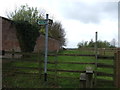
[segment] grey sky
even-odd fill
[[[110,19],[114,19],[112,20],[116,19],[117,21],[117,15],[118,9],[117,11],[118,6],[117,8],[118,3],[116,2],[98,2],[90,4],[89,3],[81,2],[73,2],[75,3],[71,2],[73,3],[69,2],[65,2],[68,4],[63,4],[61,8],[60,7],[61,14],[62,12],[63,17],[70,19],[79,20],[80,22],[87,23],[96,23],[94,24],[100,23],[101,20],[105,18]]]

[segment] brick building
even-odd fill
[[[13,23],[14,22],[6,18],[2,17],[0,17],[0,51],[3,50],[7,51],[11,51],[13,49],[16,51],[21,51],[19,43],[19,39],[18,41],[16,34],[16,29]],[[39,50],[44,51],[45,36],[44,35],[40,35],[37,39],[36,44],[34,50],[34,52],[38,52]],[[60,48],[59,42],[58,41],[54,39],[49,37],[48,40],[49,40],[48,43],[48,50],[51,51],[59,50]]]
[[[43,51],[45,50],[45,36],[43,35],[39,35],[41,36],[37,38],[36,44],[34,50],[34,52]],[[58,51],[60,49],[60,45],[59,41],[58,41],[54,39],[49,37],[48,40],[48,49],[50,52],[54,51]]]
[[[18,40],[16,34],[16,29],[14,25],[13,26],[13,21],[10,20],[6,18],[2,17],[0,17],[0,26],[2,34],[1,33],[2,37],[1,43],[2,43],[0,47],[3,47],[0,49],[7,51],[11,51],[13,49],[16,51],[20,51],[19,41]]]

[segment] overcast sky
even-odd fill
[[[65,47],[72,48],[76,48],[79,41],[80,43],[82,40],[86,41],[90,41],[92,38],[94,41],[95,37],[95,33],[97,30],[98,34],[98,39],[100,40],[104,40],[111,41],[114,37],[118,42],[118,4],[117,0],[104,0],[104,2],[100,0],[101,1],[97,0],[2,0],[0,4],[0,16],[2,16],[6,17],[6,13],[13,11],[14,11],[15,8],[21,6],[19,5],[23,5],[27,4],[31,7],[36,7],[39,9],[45,9],[46,11],[50,16],[52,18],[53,18],[55,22],[57,20],[61,22],[66,33],[67,46]]]

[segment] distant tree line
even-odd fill
[[[41,9],[40,11],[36,8],[30,7],[27,5],[23,5],[21,6],[20,7],[15,9],[16,10],[7,14],[9,15],[7,15],[10,20],[14,21],[15,26],[16,24],[17,32],[17,36],[20,42],[21,51],[28,52],[32,52],[34,49],[35,43],[36,45],[36,40],[40,33],[41,34],[45,34],[45,30],[44,26],[40,26],[37,24],[37,20],[40,19],[45,19],[44,14],[45,12],[46,11]],[[57,21],[56,21],[54,22],[53,22],[52,26],[49,26],[49,36],[59,41],[62,48],[63,45],[64,47],[65,45],[65,32],[64,28],[63,28],[61,23]]]
[[[87,42],[89,41],[82,41],[77,44],[78,48],[94,48],[95,47],[95,43],[91,38],[91,41]],[[116,46],[112,44],[110,44],[114,42],[109,43],[111,42],[98,40],[97,43],[97,47],[100,48],[115,48]]]

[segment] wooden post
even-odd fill
[[[82,88],[86,88],[86,73],[81,73],[80,76],[80,86],[78,87]]]
[[[97,41],[98,37],[98,33],[96,31],[95,34],[95,53],[96,51],[95,56],[96,60],[95,63],[95,67],[96,65],[95,70],[95,72],[97,69],[97,65],[98,53]],[[97,83],[97,73],[96,71],[95,73],[95,86]]]
[[[105,57],[105,52],[106,52],[105,48],[103,48],[104,50],[104,55]]]
[[[14,57],[14,53],[15,53],[14,49],[12,49],[12,60]]]
[[[57,84],[57,52],[55,52],[54,61],[54,70],[55,68],[54,75],[54,84]]]
[[[86,88],[92,88],[93,86],[93,68],[89,66],[90,67],[86,67]]]
[[[115,87],[116,85],[116,63],[117,59],[116,61],[117,56],[117,52],[115,52],[114,57],[114,78],[113,76],[114,83]]]
[[[58,63],[57,59],[58,61],[57,57],[57,53],[59,52],[55,52],[55,62],[54,60],[55,66],[55,72],[54,76],[55,74],[54,79],[54,84],[57,85],[58,84],[57,73],[57,67]]]
[[[42,56],[43,58],[42,52],[39,51],[38,54],[38,59],[39,67],[38,65],[39,75],[40,79],[42,79],[42,66],[43,62],[42,58],[43,60]]]
[[[6,55],[5,54],[5,50],[2,50],[2,56]]]
[[[115,86],[118,88],[120,88],[120,47],[115,55],[115,77],[114,78],[115,82]]]

